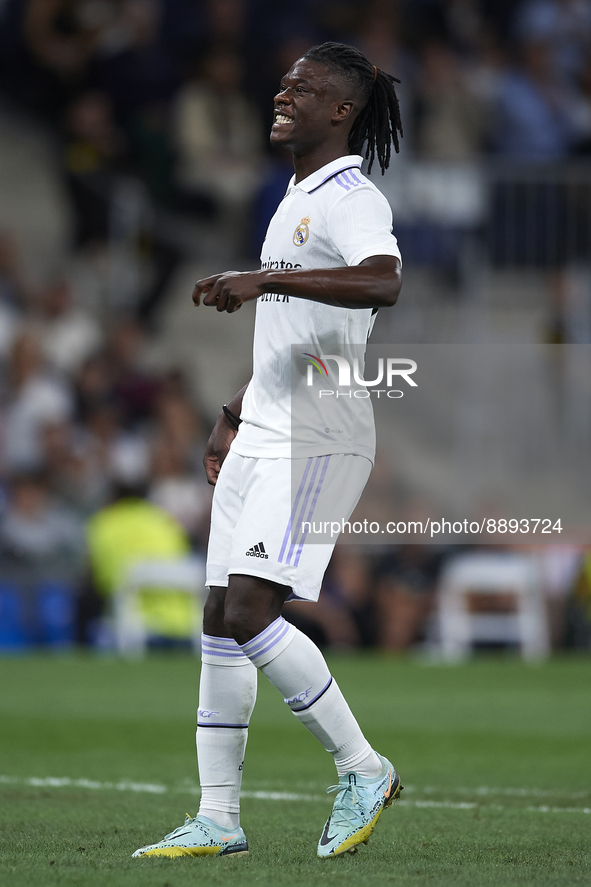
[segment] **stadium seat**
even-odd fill
[[[123,580],[114,593],[113,606],[115,641],[117,650],[125,655],[141,655],[146,651],[150,637],[156,635],[167,636],[166,627],[158,628],[158,615],[151,623],[149,600],[152,595],[154,600],[166,607],[166,595],[176,595],[177,604],[181,594],[189,599],[185,602],[184,636],[189,637],[196,652],[200,651],[205,572],[205,564],[203,558],[185,558],[145,560],[134,563],[127,571]],[[181,638],[184,634],[173,631],[172,637]]]
[[[38,641],[43,644],[53,648],[66,648],[72,646],[76,639],[76,611],[77,601],[75,589],[67,583],[58,581],[47,581],[40,584],[36,591],[36,602]]]
[[[0,652],[8,652],[21,650],[29,646],[30,641],[25,619],[23,599],[17,587],[3,582],[0,586]]]
[[[458,555],[451,559],[442,573],[438,590],[438,611],[441,653],[448,660],[464,659],[470,652],[474,643],[497,643],[518,645],[525,659],[538,659],[546,657],[550,651],[549,633],[544,598],[535,558],[525,554],[502,552],[477,552]]]

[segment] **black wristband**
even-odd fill
[[[235,416],[225,403],[222,408],[226,418],[234,429],[237,430],[242,421],[239,417]]]

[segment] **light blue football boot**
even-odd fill
[[[356,853],[360,843],[367,843],[383,810],[399,797],[402,787],[399,777],[393,766],[386,758],[378,755],[383,765],[382,774],[376,779],[372,780],[360,776],[352,770],[340,777],[339,784],[328,788],[326,792],[338,791],[332,812],[326,823],[318,845],[318,856],[322,858],[334,857],[347,852]]]
[[[133,853],[132,857],[145,857],[149,856],[168,857],[191,856],[225,856],[230,855],[243,856],[248,855],[248,845],[244,832],[241,827],[234,829],[222,828],[203,816],[192,818],[187,814],[184,825],[178,828],[163,838],[160,842],[140,848]]]

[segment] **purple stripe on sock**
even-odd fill
[[[213,647],[217,649],[223,649],[229,652],[234,652],[239,649],[239,645],[234,641],[230,644],[223,644],[213,641],[205,639],[202,639],[202,646]]]
[[[228,655],[235,655],[240,653],[240,648],[236,643],[235,647],[226,646],[208,643],[209,642],[202,642],[202,649],[207,650],[213,650],[223,652]]]
[[[198,722],[197,725],[199,727],[213,727],[226,728],[243,729],[247,729],[249,725],[247,724],[231,724],[223,723],[219,724],[209,723],[202,723]]]
[[[306,521],[311,521],[319,496],[327,471],[330,459],[330,455],[324,457],[324,461],[321,476],[315,490],[314,496]],[[307,530],[302,536],[294,563],[294,567],[297,567],[299,563],[303,549],[304,544],[308,534]]]
[[[276,637],[269,643],[264,647],[256,652],[249,655],[249,657],[253,662],[253,659],[257,659],[277,645],[280,640],[288,633],[289,629],[289,623],[287,623],[285,628],[280,635]]]
[[[288,542],[291,536],[292,523],[295,517],[301,496],[306,483],[307,477],[313,462],[313,458],[308,458],[304,471],[294,502],[281,548],[278,559],[278,563],[282,563],[283,556]]]
[[[290,624],[280,617],[282,624],[270,635],[265,636],[265,631],[241,647],[244,653],[250,658],[256,658],[266,652],[278,643],[285,635],[288,632]]]
[[[285,621],[282,616],[280,616],[264,630],[241,647],[242,651],[248,650],[249,655],[256,652],[257,647],[267,643],[269,639],[275,636],[281,629]]]
[[[220,652],[230,656],[234,655],[238,655],[240,652],[239,648],[237,649],[215,645],[204,643],[206,644],[202,644],[202,649]]]
[[[238,646],[236,642],[232,640],[232,642],[226,644],[214,639],[204,638],[202,640],[203,644],[231,650]]]
[[[264,643],[273,635],[280,630],[285,621],[283,617],[280,616],[266,627],[263,631],[239,648],[243,651],[246,647],[251,652],[256,648],[257,644]]]
[[[227,650],[235,653],[235,652],[241,649],[233,638],[217,638],[207,634],[201,634],[201,647],[215,647],[219,650]]]
[[[321,457],[314,457],[314,466],[311,477],[309,481],[305,495],[300,508],[299,514],[295,522],[295,540],[292,540],[285,563],[289,566],[297,544],[297,539],[301,531],[301,524],[308,507],[309,500],[313,490],[320,465]]]
[[[332,676],[331,676],[326,686],[307,704],[301,707],[297,708],[292,708],[291,711],[295,713],[296,712],[300,712],[308,709],[326,693],[330,686],[333,680]]]
[[[243,658],[244,654],[240,653],[221,652],[213,650],[202,650],[202,654],[208,656],[214,656],[224,658]]]

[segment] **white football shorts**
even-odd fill
[[[316,543],[312,531],[315,518],[329,514],[332,521],[348,520],[367,482],[372,466],[367,457],[350,454],[337,454],[298,459],[245,457],[230,451],[222,466],[214,492],[206,576],[206,587],[227,587],[229,574],[253,575],[290,587],[292,592],[288,599],[317,601],[323,577],[336,541]]]

